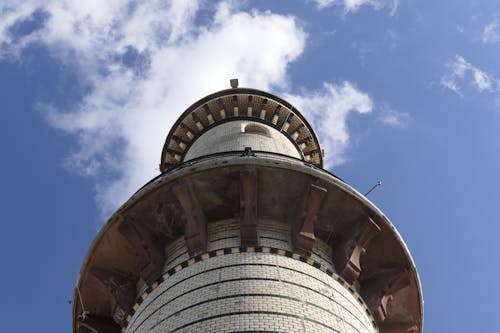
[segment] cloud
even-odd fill
[[[342,6],[345,14],[356,12],[363,6],[370,6],[377,10],[384,8],[388,8],[391,16],[395,15],[396,12],[399,6],[399,0],[313,0],[317,8],[321,10],[335,6]]]
[[[454,92],[460,96],[461,97],[463,97],[463,95],[457,83],[456,83],[454,78],[450,78],[448,75],[446,76],[441,77],[440,82],[442,86]]]
[[[367,61],[370,57],[370,56],[374,54],[374,50],[370,45],[370,44],[364,41],[360,41],[358,42],[352,42],[351,45],[352,48],[357,51],[358,56],[361,64],[363,67],[367,65]]]
[[[396,127],[403,128],[408,126],[411,122],[411,117],[409,113],[399,112],[387,106],[382,106],[379,113],[378,120],[382,122],[382,123],[391,127]]]
[[[320,143],[325,150],[325,164],[326,168],[330,168],[340,164],[346,161],[346,151],[349,146],[350,140],[350,136],[347,127],[347,119],[350,113],[366,114],[371,112],[373,108],[373,103],[371,98],[367,94],[362,92],[351,83],[346,81],[338,85],[327,83],[324,84],[321,90],[309,92],[306,91],[300,94],[286,94],[284,97],[297,107],[310,120],[320,139]]]
[[[135,2],[122,0],[77,2],[69,1],[27,1],[20,2],[3,2],[0,6],[0,58],[10,56],[22,59],[24,47],[34,44],[44,47],[54,59],[76,73],[80,81],[74,83],[85,87],[84,95],[68,107],[60,107],[57,100],[40,101],[38,106],[51,126],[71,135],[77,144],[65,162],[65,168],[92,180],[95,185],[97,203],[104,214],[110,213],[147,181],[159,173],[158,166],[163,142],[170,128],[180,114],[196,100],[210,93],[227,87],[229,78],[238,77],[242,85],[280,92],[301,107],[317,128],[323,147],[328,151],[327,166],[337,165],[346,159],[345,152],[349,144],[349,133],[346,122],[349,113],[369,113],[373,107],[370,97],[348,82],[337,85],[327,83],[318,91],[292,95],[288,68],[304,51],[307,35],[294,17],[255,10],[246,11],[229,1],[201,6],[199,2],[186,0]],[[28,22],[29,29],[12,29]]]
[[[396,32],[391,29],[387,29],[384,35],[384,41],[388,46],[390,49],[394,49],[398,46],[399,40],[399,36]]]
[[[489,24],[484,27],[483,32],[482,38],[482,42],[486,44],[488,43],[492,44],[500,42],[500,33],[498,30],[498,21],[495,17]]]
[[[461,85],[462,81],[469,81],[472,86],[479,92],[488,91],[495,91],[499,89],[499,81],[490,74],[487,73],[470,63],[463,56],[456,55],[454,60],[450,62],[445,66],[448,68],[448,73],[442,76],[440,82],[442,86],[457,93],[458,95],[463,96]]]

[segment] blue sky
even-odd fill
[[[5,332],[69,332],[71,325],[71,307],[68,303],[84,255],[96,233],[113,210],[157,172],[163,141],[171,125],[185,108],[208,93],[229,87],[229,78],[238,77],[241,85],[271,91],[291,101],[306,115],[318,131],[329,169],[363,193],[379,180],[384,183],[368,197],[382,209],[400,231],[414,257],[422,281],[425,303],[425,332],[492,332],[498,327],[500,267],[498,263],[500,226],[497,212],[500,205],[500,3],[493,1],[330,0],[278,1],[85,1],[5,1],[0,2],[0,100],[2,168],[2,229],[0,233],[3,297],[0,307]]]

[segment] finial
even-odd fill
[[[236,78],[234,79],[230,79],[230,84],[233,89],[238,88],[238,79]]]

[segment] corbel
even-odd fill
[[[254,169],[245,169],[240,171],[240,237],[242,246],[255,246],[258,244],[257,229],[257,171]]]
[[[139,252],[140,277],[150,286],[155,282],[157,278],[161,275],[163,266],[165,262],[165,254],[159,240],[153,235],[153,233],[142,224],[135,222],[128,218],[124,218],[118,228],[119,232],[124,236],[134,249]]]
[[[179,181],[171,188],[181,207],[184,221],[184,233],[186,246],[190,255],[192,256],[196,253],[207,251],[207,229],[205,217],[202,209],[189,183],[185,181]]]
[[[304,200],[303,207],[300,213],[298,224],[293,230],[292,238],[294,246],[294,251],[298,253],[310,256],[312,252],[316,238],[314,233],[315,225],[318,219],[318,215],[323,203],[325,197],[327,193],[327,189],[310,183],[310,185]]]
[[[402,268],[396,268],[394,269],[385,269],[366,280],[361,283],[361,295],[372,312],[375,319],[378,324],[382,323],[387,318],[387,307],[389,302],[393,299],[393,295],[398,291],[410,285],[410,281],[408,271]]]
[[[368,221],[354,229],[350,236],[344,236],[342,240],[335,246],[334,255],[334,263],[338,270],[345,280],[352,284],[355,281],[359,278],[361,271],[361,266],[360,262],[361,256],[365,254],[367,248],[369,243],[381,230],[379,226],[368,216]]]
[[[123,273],[97,268],[92,268],[91,271],[92,275],[110,292],[114,300],[115,306],[112,310],[112,316],[114,321],[120,325],[124,323],[128,314],[129,314],[135,301],[137,292],[135,283],[129,276],[125,276]]]

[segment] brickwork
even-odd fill
[[[231,247],[236,247],[240,246],[239,229],[239,222],[235,220],[226,220],[208,224],[208,251]],[[292,251],[292,246],[290,238],[290,227],[288,224],[275,221],[259,221],[258,227],[259,245],[264,246],[283,249],[283,250]],[[183,237],[170,244],[166,249],[166,263],[164,269],[166,271],[184,261],[189,260],[189,255],[185,246]],[[320,240],[316,240],[311,258],[325,266],[330,270],[335,271],[330,254],[331,250],[329,246]]]
[[[180,269],[154,289],[137,307],[125,331],[131,333],[154,332],[323,332],[362,333],[375,332],[371,319],[355,294],[325,272],[302,261],[273,253],[257,252],[229,253],[204,260]],[[208,224],[209,252],[239,245],[238,221],[228,220]],[[286,224],[273,221],[262,221],[258,226],[259,245],[274,247],[290,254],[290,230]],[[166,249],[167,261],[165,271],[176,270],[175,266],[189,258],[183,240],[179,238]],[[316,245],[312,258],[322,263],[323,270],[332,269],[327,244]]]
[[[266,330],[273,332],[375,332],[365,309],[350,291],[330,276],[304,262],[270,253],[235,253],[208,259],[185,268],[169,278],[152,291],[137,309],[125,332],[203,332],[229,332]],[[262,320],[244,320],[243,318],[261,318]],[[262,322],[265,318],[270,321],[266,324]]]

